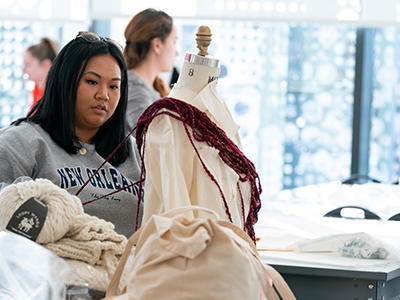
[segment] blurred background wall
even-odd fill
[[[104,0],[0,0],[0,128],[26,113],[32,82],[24,79],[22,55],[28,46],[38,42],[43,35],[54,39],[61,47],[76,36],[79,30],[88,30],[116,40],[124,45],[123,31],[128,21],[135,13],[149,7],[163,10],[172,16],[178,29],[178,55],[175,65],[179,72],[185,52],[197,52],[195,36],[198,26],[208,25],[212,32],[212,41],[209,50],[210,55],[221,59],[222,65],[218,88],[219,95],[228,105],[240,129],[245,154],[255,163],[262,182],[264,196],[272,195],[282,190],[345,179],[354,174],[363,174],[383,182],[398,182],[400,167],[400,87],[399,83],[400,59],[400,0],[226,0],[211,1],[179,0],[174,1]]]

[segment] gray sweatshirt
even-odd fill
[[[161,95],[155,90],[147,85],[134,71],[128,70],[128,101],[126,121],[126,132],[128,133],[135,127],[138,120],[140,116],[146,108],[150,105],[155,101],[161,98]]]
[[[36,124],[24,122],[17,126],[12,125],[0,130],[0,188],[15,182],[39,178],[45,178],[74,195],[96,169],[105,161],[95,150],[94,145],[82,144],[87,151],[85,155],[68,153],[53,141],[46,131]],[[134,233],[136,220],[138,183],[132,187],[83,206],[85,212],[103,219],[114,224],[116,232],[129,237]],[[134,138],[130,138],[131,146],[131,153],[125,162],[116,168],[107,162],[99,172],[87,185],[78,196],[83,203],[108,194],[122,187],[127,186],[139,180],[140,172],[140,158],[135,146]],[[140,220],[142,215],[142,202]]]

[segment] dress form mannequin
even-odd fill
[[[258,176],[252,164],[241,151],[241,144],[238,131],[239,127],[234,121],[225,103],[217,96],[216,85],[220,69],[220,60],[207,56],[207,48],[211,40],[209,30],[200,27],[197,34],[199,54],[187,53],[177,82],[167,97],[156,102],[145,111],[139,120],[136,136],[144,165],[145,174],[143,223],[147,222],[153,214],[160,214],[173,208],[190,205],[196,205],[206,207],[218,213],[221,219],[228,220],[239,227],[245,229],[254,240],[254,231],[252,227],[257,219],[256,215],[259,209],[259,194],[261,190],[257,185]],[[184,213],[187,218],[203,217],[200,211]]]

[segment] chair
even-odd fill
[[[332,210],[324,215],[324,217],[346,218],[353,219],[370,219],[381,220],[381,218],[379,216],[372,212],[367,209],[357,206],[343,206]],[[364,213],[364,218],[357,218],[347,217],[343,217],[341,213],[343,209],[348,209],[346,208],[362,210]],[[400,217],[399,215],[399,219],[400,221]]]
[[[365,183],[369,181],[371,181],[376,183],[380,183],[382,182],[378,180],[373,178],[368,175],[358,174],[352,174],[349,178],[343,181],[342,184],[353,184],[357,183],[358,184]]]
[[[397,214],[396,214],[389,218],[388,220],[391,220],[400,221],[400,213],[399,213]]]

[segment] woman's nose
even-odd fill
[[[96,99],[103,100],[107,100],[109,99],[108,92],[107,88],[105,87],[99,87],[99,89],[96,95]]]

